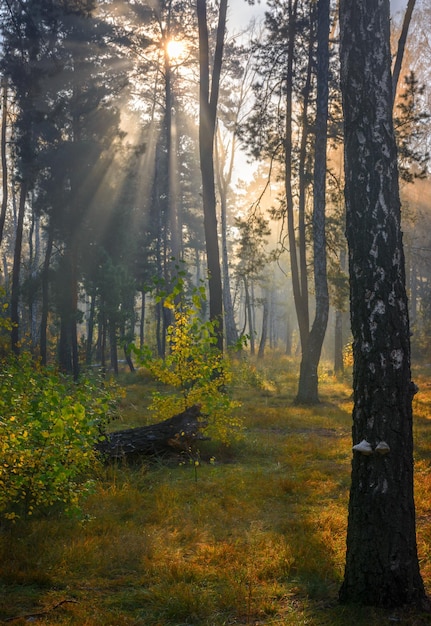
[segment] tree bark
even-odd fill
[[[41,305],[41,314],[39,340],[40,342],[40,352],[42,365],[47,365],[48,360],[47,332],[49,313],[49,279],[50,265],[53,246],[53,237],[54,237],[52,225],[48,226],[48,237],[45,252],[42,272],[41,283],[42,296]]]
[[[221,232],[222,250],[222,278],[223,300],[224,317],[226,344],[228,348],[236,345],[239,339],[234,314],[230,283],[228,245],[227,232],[227,219],[228,193],[232,178],[234,162],[236,141],[235,134],[233,133],[229,160],[227,171],[224,173],[224,166],[227,160],[226,153],[221,139],[215,143],[215,160],[217,176],[217,183],[220,201]],[[237,123],[240,106],[236,113],[235,126]],[[223,156],[219,155],[221,150],[223,151]]]
[[[265,348],[267,340],[268,333],[269,319],[269,296],[270,298],[269,290],[265,290],[263,302],[262,326],[257,358],[264,359]]]
[[[28,191],[28,185],[25,179],[21,184],[17,221],[15,236],[14,257],[12,273],[11,296],[11,321],[12,325],[11,336],[11,343],[12,351],[16,354],[20,353],[19,342],[20,335],[19,330],[20,325],[19,310],[20,288],[21,259],[23,232],[25,209]]]
[[[325,231],[327,140],[329,65],[330,0],[319,0],[318,4],[317,29],[317,91],[315,145],[313,227],[314,273],[315,295],[315,315],[311,330],[306,344],[303,348],[297,397],[295,402],[302,403],[319,403],[318,386],[318,369],[324,337],[326,332],[329,310],[329,299],[326,262],[326,236]]]
[[[353,454],[345,573],[339,600],[376,606],[393,607],[409,604],[428,606],[419,569],[416,543],[413,477],[412,398],[415,392],[410,369],[410,336],[401,227],[397,156],[392,117],[392,92],[389,0],[340,0],[341,64],[341,83],[344,109],[346,228],[349,250],[350,295],[354,363]]]
[[[222,286],[216,210],[214,160],[214,142],[216,117],[226,24],[227,0],[220,1],[216,44],[210,90],[209,41],[207,19],[206,0],[197,0],[197,10],[199,33],[199,54],[200,72],[199,105],[200,110],[199,121],[199,145],[204,217],[204,227],[206,246],[208,271],[210,319],[215,325],[218,349],[223,351],[223,309]]]
[[[286,198],[287,224],[293,295],[301,340],[301,344],[305,347],[309,331],[308,291],[307,280],[307,273],[299,270],[304,269],[305,239],[305,232],[303,228],[299,228],[300,243],[299,241],[300,256],[303,260],[302,265],[298,261],[295,221],[294,214],[294,195],[292,181],[293,143],[292,139],[293,95],[293,72],[295,35],[297,27],[296,19],[298,0],[289,0],[288,10],[289,14],[289,33],[286,75],[286,96],[285,143],[285,165],[284,179]],[[304,136],[306,129],[303,125],[302,130],[302,145],[304,145]],[[299,220],[301,225],[303,221],[300,215]],[[302,207],[300,202],[300,212]]]
[[[340,374],[344,371],[343,354],[343,314],[341,310],[336,310],[335,313],[334,336],[334,370],[335,374]]]
[[[397,87],[401,70],[405,46],[411,19],[415,5],[416,0],[409,0],[404,18],[401,32],[398,43],[397,54],[395,59],[392,79],[393,99],[393,104],[395,100]]]
[[[143,456],[151,456],[165,454],[191,453],[197,440],[203,440],[200,430],[207,424],[202,419],[199,405],[194,405],[184,411],[162,422],[153,425],[117,431],[110,434],[96,445],[96,449],[109,460],[122,459],[133,460]]]
[[[2,241],[8,203],[8,191],[9,187],[7,157],[7,124],[8,104],[7,100],[8,88],[8,81],[6,77],[3,77],[1,81],[2,99],[2,109],[1,132],[0,146],[1,156],[2,184],[2,200],[0,214],[0,245]]]

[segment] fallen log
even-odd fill
[[[134,460],[141,456],[156,456],[167,454],[189,453],[193,451],[197,440],[208,439],[199,432],[206,425],[200,410],[200,405],[194,405],[181,413],[156,424],[117,431],[106,435],[104,439],[96,443],[96,450],[109,460],[121,459]]]

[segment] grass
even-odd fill
[[[100,469],[95,493],[86,501],[83,520],[69,520],[55,517],[18,524],[0,533],[0,622],[20,625],[31,621],[51,625],[108,626],[211,626],[234,625],[296,626],[304,624],[316,626],[370,626],[397,623],[413,626],[431,624],[431,617],[411,611],[382,611],[366,607],[339,606],[336,598],[343,575],[351,451],[350,429],[350,391],[348,380],[338,380],[321,370],[321,404],[316,407],[297,407],[292,402],[296,389],[295,367],[290,361],[280,359],[276,364],[273,360],[254,370],[243,368],[235,393],[241,401],[247,427],[244,440],[226,448],[209,441],[202,444],[202,464],[144,464],[130,468],[119,465]],[[424,371],[417,374],[421,390],[414,400],[415,420],[418,541],[422,573],[427,587],[431,592],[431,386]],[[145,408],[149,400],[150,382],[127,375],[123,381],[128,391],[122,407],[122,421],[113,425],[114,429],[145,423]]]

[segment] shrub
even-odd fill
[[[59,507],[69,513],[78,510],[79,499],[90,487],[89,475],[96,461],[93,449],[95,443],[100,437],[104,423],[111,417],[115,402],[116,390],[108,384],[104,386],[88,378],[77,384],[52,369],[41,367],[33,362],[30,355],[25,354],[18,358],[9,357],[3,364],[0,373],[0,517],[12,520],[25,517]]]
[[[148,346],[140,350],[135,349],[140,361],[158,381],[165,385],[168,393],[157,391],[153,393],[152,402],[149,408],[157,419],[165,419],[196,404],[201,405],[201,410],[208,418],[207,434],[227,443],[240,435],[242,428],[242,419],[234,414],[234,410],[240,405],[230,397],[229,390],[232,379],[232,373],[229,361],[215,346],[216,340],[213,322],[203,321],[200,314],[205,297],[203,289],[196,289],[192,296],[191,302],[187,302],[183,292],[178,287],[172,295],[164,300],[164,306],[172,309],[173,323],[168,327],[167,334],[168,353],[164,358],[156,357]]]

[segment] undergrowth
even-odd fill
[[[118,464],[101,468],[95,479],[95,491],[87,500],[81,521],[55,516],[18,523],[0,533],[0,618],[18,624],[36,620],[49,625],[112,626],[219,626],[223,625],[314,626],[378,625],[395,622],[412,626],[431,624],[430,617],[411,611],[382,611],[366,607],[339,606],[337,596],[343,574],[351,452],[350,384],[327,373],[321,383],[321,404],[316,407],[300,407],[293,404],[296,388],[296,365],[287,359],[271,360],[253,368],[238,362],[243,377],[234,389],[245,421],[244,439],[225,446],[203,441],[199,468],[187,464],[145,463],[131,467]],[[430,420],[431,386],[422,373],[417,374],[420,391],[415,398],[416,494],[419,551],[422,573],[428,589],[431,585],[431,446]],[[145,406],[149,403],[150,382],[128,375],[121,381],[128,391],[123,401],[121,427],[145,423]]]

